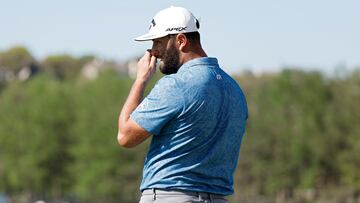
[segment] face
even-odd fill
[[[179,61],[179,52],[176,47],[175,45],[175,41],[176,41],[174,37],[167,36],[165,37],[153,40],[152,54],[156,57],[160,59],[160,71],[164,74],[169,75],[167,74],[172,74],[177,72],[181,65]]]

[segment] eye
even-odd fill
[[[154,45],[156,46],[160,46],[164,43],[162,41],[158,40],[154,40]]]

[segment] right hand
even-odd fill
[[[156,71],[156,66],[157,58],[151,54],[149,50],[147,50],[142,58],[138,61],[137,66],[137,75],[136,80],[139,80],[147,83],[152,77]]]

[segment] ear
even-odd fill
[[[176,44],[180,51],[184,51],[182,50],[186,47],[184,46],[187,46],[189,42],[185,35],[181,33],[177,35],[176,38]]]

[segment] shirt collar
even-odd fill
[[[212,57],[199,57],[201,58],[196,58],[188,61],[181,66],[179,70],[179,71],[190,68],[190,67],[200,65],[205,65],[218,67],[218,60],[216,58]]]

